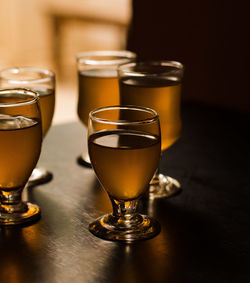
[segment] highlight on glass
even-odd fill
[[[55,105],[55,76],[54,72],[46,69],[33,67],[13,67],[15,68],[10,68],[0,71],[0,88],[14,88],[18,87],[30,89],[38,93],[39,97],[39,101],[41,112],[42,125],[43,139],[44,139],[48,131],[51,126],[54,113]],[[29,186],[33,186],[49,182],[52,178],[53,174],[45,168],[40,167],[36,167],[33,171],[31,176],[29,180]]]
[[[40,209],[37,205],[22,200],[22,192],[39,158],[41,149],[42,136],[41,117],[37,93],[30,90],[22,89],[7,89],[5,90],[0,90],[0,178],[0,225],[13,225],[25,223],[38,219],[40,216]]]
[[[181,113],[181,90],[183,74],[183,65],[179,62],[174,61],[160,60],[162,61],[134,62],[122,65],[118,67],[120,94],[120,105],[135,105],[149,107],[157,111],[160,118],[162,142],[161,149],[162,153],[176,142],[180,137],[182,128]],[[175,179],[157,172],[151,182],[150,191],[150,197],[155,198],[170,197],[181,191],[181,184]]]
[[[137,210],[139,199],[146,191],[159,163],[161,148],[161,134],[158,114],[153,110],[145,107],[117,106],[108,106],[91,111],[89,115],[88,134],[88,150],[92,166],[100,182],[109,196],[113,207],[113,213],[102,216],[89,225],[89,229],[94,235],[103,239],[116,241],[129,242],[151,238],[157,235],[160,231],[160,226],[157,221],[146,215],[139,214]]]
[[[117,71],[117,67],[121,64],[133,61],[136,57],[135,53],[128,51],[103,51],[99,51],[80,52],[76,56],[78,75],[78,102],[77,109],[78,117],[87,130],[88,122],[88,116],[90,111],[100,107],[119,104],[119,88]],[[87,150],[85,151],[77,159],[79,164],[90,168],[91,166]],[[87,149],[87,145],[84,146]]]

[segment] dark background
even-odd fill
[[[159,59],[176,60],[182,62],[185,67],[183,90],[183,100],[191,100],[200,101],[208,104],[242,112],[250,112],[250,89],[249,85],[250,75],[250,34],[249,1],[215,0],[204,1],[196,0],[187,1],[183,0],[176,1],[162,0],[133,0],[133,14],[128,41],[127,48],[137,53],[140,59]]]

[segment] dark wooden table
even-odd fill
[[[250,140],[248,135],[250,116],[226,111],[222,111],[196,104],[183,104],[183,134],[180,140],[164,153],[161,163],[162,171],[180,180],[184,189],[180,194],[172,198],[152,201],[143,201],[140,209],[154,216],[161,224],[162,232],[153,239],[128,245],[105,241],[95,237],[88,231],[88,224],[97,217],[112,210],[106,194],[100,187],[92,170],[77,165],[76,158],[82,150],[85,131],[80,121],[52,127],[44,142],[42,155],[39,163],[54,172],[54,178],[50,183],[35,187],[23,193],[31,200],[41,206],[42,218],[36,224],[26,227],[0,228],[0,282],[4,283],[77,282],[97,283],[128,282],[250,282],[249,261],[249,241],[250,159],[249,148]]]

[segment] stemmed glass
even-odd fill
[[[89,112],[95,108],[111,105],[119,105],[119,88],[117,70],[118,65],[129,62],[135,59],[136,55],[129,51],[90,51],[88,52],[81,52],[76,55],[78,74],[78,117],[83,124],[87,129]],[[85,152],[77,159],[79,164],[87,167],[91,167],[89,157],[87,152]]]
[[[46,69],[29,67],[21,67],[19,68],[10,68],[0,71],[0,88],[9,88],[18,87],[30,89],[37,92],[39,95],[39,101],[41,112],[43,138],[43,140],[51,125],[53,117],[55,105],[55,74],[51,71]],[[44,168],[40,167],[36,167],[33,171],[28,183],[29,186],[32,186],[49,182],[52,178],[53,174]]]
[[[122,65],[118,68],[120,92],[120,105],[136,105],[148,107],[156,110],[160,117],[162,141],[161,150],[163,152],[173,144],[181,135],[182,124],[180,111],[181,103],[181,88],[183,73],[183,66],[181,63],[174,61],[160,60],[162,61],[154,61],[131,63]],[[150,197],[153,198],[170,197],[180,191],[181,187],[180,183],[174,178],[160,174],[158,170],[151,182],[150,189]]]
[[[161,137],[159,119],[158,114],[152,109],[141,107],[117,106],[107,106],[91,111],[89,115],[88,140],[88,150],[92,166],[100,182],[108,194],[110,198],[113,208],[113,213],[102,216],[89,225],[89,230],[98,237],[109,240],[129,242],[151,238],[158,234],[160,230],[160,226],[157,221],[148,216],[137,213],[137,208],[139,199],[147,189],[150,182],[158,165],[161,149]]]
[[[30,176],[39,158],[41,149],[42,135],[40,112],[37,93],[30,90],[20,89],[8,89],[6,90],[0,90],[0,225],[12,225],[24,223],[38,218],[40,214],[40,210],[37,205],[22,201],[22,191]]]

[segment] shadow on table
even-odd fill
[[[196,211],[188,211],[179,206],[162,199],[163,200],[156,200],[150,203],[152,214],[161,224],[161,232],[156,238],[149,240],[126,245],[118,244],[113,252],[113,258],[106,264],[105,271],[107,274],[107,278],[105,282],[122,282],[126,283],[135,282],[212,282],[215,274],[218,282],[230,282],[226,280],[232,279],[227,271],[231,268],[234,268],[234,262],[232,256],[224,249],[219,236],[217,232],[219,227],[206,216]],[[145,204],[144,213],[148,209]]]
[[[46,269],[45,265],[44,263],[48,260],[46,256],[46,242],[43,241],[43,235],[40,233],[42,228],[41,223],[37,223],[27,227],[23,227],[19,226],[15,227],[2,227],[0,230],[0,244],[1,248],[0,273],[0,282],[18,282],[22,283],[33,282],[42,282],[46,273],[46,277],[50,277],[50,270]]]

